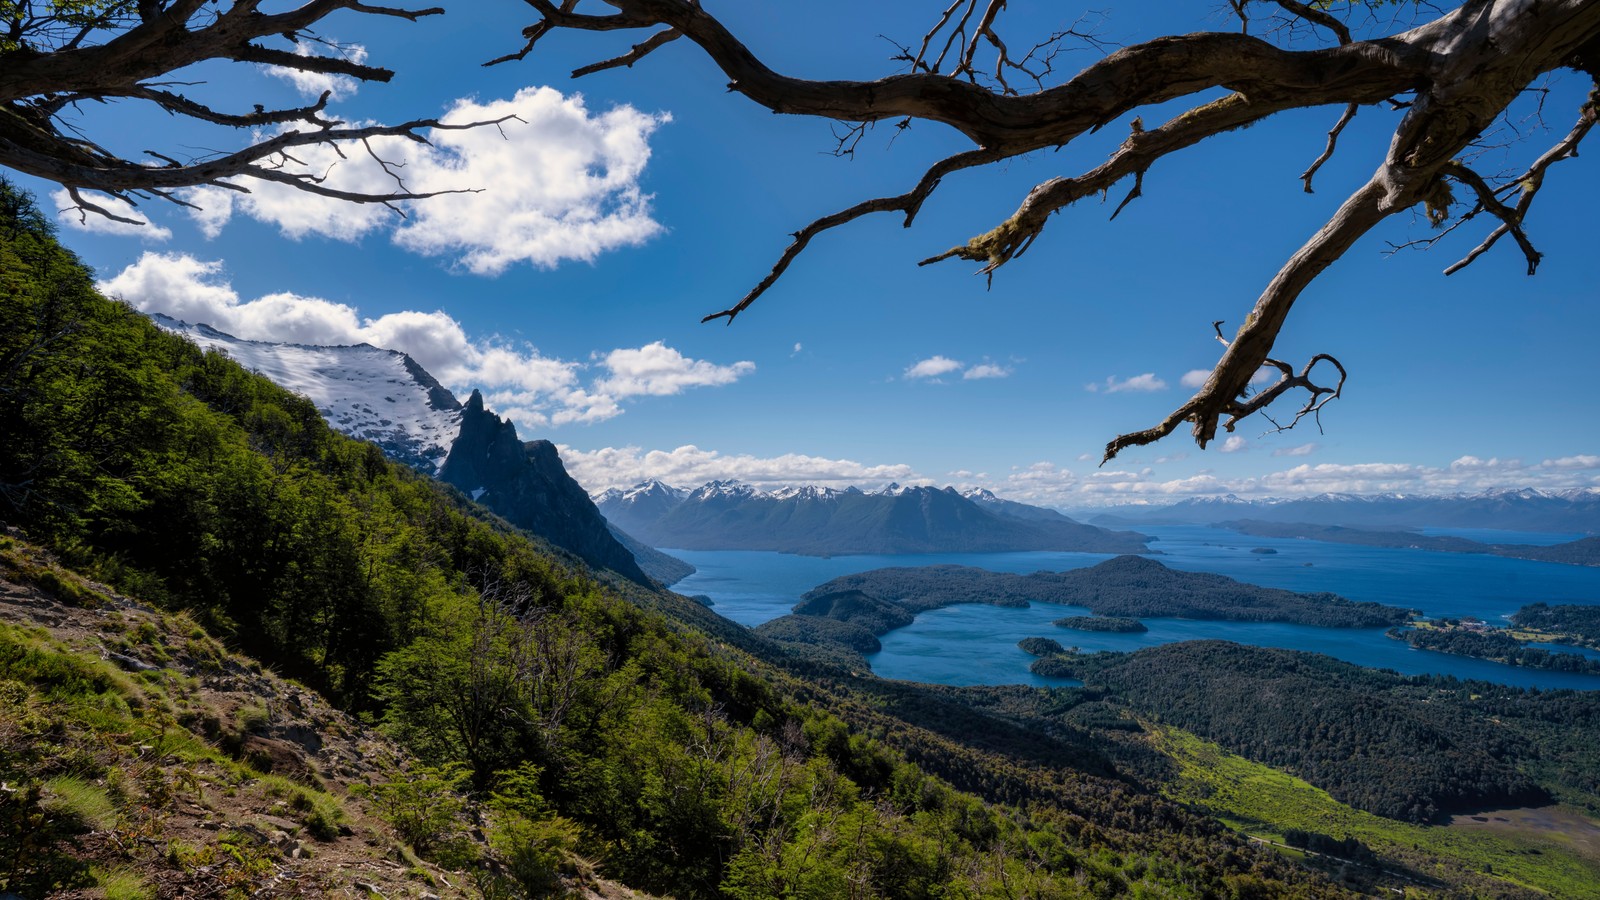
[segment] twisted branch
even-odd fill
[[[1388,216],[1424,204],[1433,216],[1450,207],[1447,179],[1469,184],[1479,195],[1479,207],[1499,217],[1505,231],[1517,230],[1548,165],[1570,154],[1593,123],[1592,101],[1573,135],[1539,161],[1523,179],[1528,184],[1515,206],[1500,198],[1505,187],[1483,192],[1456,158],[1539,75],[1561,67],[1600,68],[1600,4],[1592,0],[1467,0],[1462,7],[1397,34],[1356,41],[1346,24],[1319,5],[1298,0],[1273,0],[1291,20],[1311,26],[1289,36],[1296,41],[1318,31],[1331,35],[1331,45],[1291,50],[1250,34],[1196,33],[1155,39],[1111,53],[1060,84],[1043,85],[1039,72],[1021,68],[998,36],[997,21],[1005,0],[951,0],[916,51],[902,46],[898,57],[911,71],[871,81],[811,81],[773,71],[696,0],[594,0],[605,12],[589,13],[589,0],[527,0],[541,20],[523,31],[528,42],[517,58],[558,28],[597,32],[646,29],[653,36],[622,56],[578,70],[597,71],[621,60],[636,61],[668,33],[685,37],[721,68],[730,88],[777,114],[809,115],[846,123],[844,148],[863,125],[885,120],[948,124],[973,143],[973,149],[936,164],[909,193],[868,200],[821,218],[799,231],[767,276],[735,306],[704,317],[733,319],[770,288],[817,234],[874,212],[906,212],[908,224],[943,175],[1053,146],[1058,148],[1146,106],[1221,90],[1220,96],[1147,131],[1137,117],[1127,139],[1098,166],[1075,177],[1054,177],[1036,186],[1000,225],[921,263],[956,258],[979,262],[988,276],[1026,251],[1041,234],[1050,215],[1131,175],[1134,185],[1112,213],[1113,219],[1145,190],[1144,175],[1166,155],[1288,109],[1338,104],[1345,111],[1330,131],[1324,151],[1300,177],[1308,192],[1358,107],[1387,101],[1405,111],[1376,172],[1289,258],[1263,290],[1203,388],[1155,427],[1119,436],[1107,445],[1106,459],[1190,424],[1201,447],[1241,420],[1302,387],[1312,395],[1287,428],[1339,397],[1346,372],[1333,356],[1319,354],[1298,373],[1269,354],[1297,298],[1328,267]],[[1278,368],[1278,384],[1247,398],[1249,379],[1263,364]],[[1006,81],[1006,73],[1022,70],[1036,75],[1038,91],[1019,93]],[[1314,381],[1312,368],[1325,361],[1340,372],[1332,387]],[[981,73],[977,61],[982,45],[997,51],[994,71]],[[1247,0],[1229,0],[1248,29]]]
[[[80,210],[123,222],[134,221],[84,197],[83,191],[97,191],[129,203],[144,194],[191,206],[171,191],[206,184],[247,191],[229,178],[248,176],[351,202],[388,204],[434,196],[437,192],[397,191],[370,193],[335,190],[324,184],[325,177],[287,171],[293,148],[395,136],[423,142],[422,129],[454,129],[490,124],[446,125],[433,119],[416,119],[396,125],[350,127],[326,115],[330,92],[309,105],[238,113],[223,111],[188,98],[157,79],[177,69],[209,60],[268,65],[374,82],[389,82],[394,72],[338,56],[305,55],[261,43],[263,39],[322,40],[308,30],[339,11],[412,20],[442,14],[443,8],[407,9],[347,0],[308,0],[275,13],[261,12],[262,0],[235,0],[221,5],[205,0],[143,0],[114,4],[82,25],[64,13],[17,24],[9,38],[16,47],[0,53],[0,165],[61,184]],[[167,113],[207,124],[239,129],[295,125],[234,152],[182,163],[175,153],[146,150],[160,165],[120,156],[78,132],[77,125],[63,121],[63,113],[86,102],[144,101]]]

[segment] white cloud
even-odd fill
[[[801,353],[803,349],[801,342],[796,342],[793,346],[791,356],[797,355]]]
[[[1464,455],[1451,462],[1449,467],[1452,472],[1507,472],[1520,470],[1524,468],[1521,460],[1515,459],[1500,460],[1497,456],[1486,460],[1472,455]]]
[[[193,323],[204,323],[246,340],[323,344],[370,344],[407,353],[453,391],[481,388],[490,407],[525,427],[597,422],[623,413],[621,401],[631,397],[671,395],[693,387],[727,384],[755,369],[752,362],[739,362],[725,366],[689,358],[662,343],[595,354],[607,375],[583,386],[585,364],[548,357],[531,345],[498,339],[470,337],[460,323],[442,311],[403,311],[366,319],[354,306],[284,292],[244,301],[224,278],[220,262],[202,261],[186,254],[145,252],[137,262],[97,287],[145,312],[158,312]]]
[[[398,137],[372,138],[370,154],[365,148],[304,147],[294,151],[304,170],[327,176],[327,187],[353,192],[384,193],[398,189],[397,181],[372,155],[387,160],[411,192],[459,191],[410,204],[406,220],[379,204],[357,204],[311,195],[285,185],[245,178],[237,181],[251,192],[242,194],[214,187],[191,190],[186,198],[203,208],[193,216],[207,235],[216,235],[237,212],[276,226],[286,236],[298,239],[312,234],[350,242],[386,228],[395,244],[425,256],[446,256],[475,274],[495,275],[520,262],[548,268],[569,260],[591,261],[607,250],[638,245],[661,232],[638,181],[651,154],[647,139],[671,116],[646,114],[626,105],[592,115],[580,95],[565,96],[550,87],[522,88],[513,98],[482,103],[461,99],[440,119],[452,125],[511,117],[499,125],[462,130],[430,130],[425,144]]]
[[[1328,492],[1343,493],[1368,493],[1417,491],[1428,485],[1429,468],[1410,464],[1383,463],[1341,464],[1325,463],[1315,465],[1303,464],[1287,470],[1265,475],[1259,481],[1263,492],[1290,495]]]
[[[1318,449],[1318,444],[1312,442],[1289,448],[1277,448],[1272,451],[1273,457],[1301,457],[1310,455]]]
[[[1003,378],[1008,377],[1011,373],[1010,369],[994,364],[985,363],[969,367],[963,374],[963,379],[968,380]]]
[[[1167,389],[1168,384],[1153,373],[1145,373],[1125,379],[1119,379],[1114,376],[1108,376],[1103,384],[1092,383],[1086,386],[1086,390],[1092,392],[1103,391],[1107,393],[1132,392],[1153,392]]]
[[[954,371],[959,370],[964,366],[961,362],[939,355],[919,361],[906,369],[904,375],[905,379],[930,378],[936,378]]]
[[[558,448],[569,473],[587,490],[594,494],[612,487],[627,487],[652,478],[677,486],[694,487],[711,480],[734,479],[767,489],[785,486],[813,484],[842,488],[854,485],[875,485],[889,482],[928,483],[905,464],[867,465],[846,459],[835,459],[791,453],[773,457],[760,457],[744,454],[726,455],[689,444],[669,451],[624,447],[586,451],[563,445]]]
[[[1001,365],[985,362],[968,366],[963,362],[940,355],[936,355],[919,361],[906,369],[903,376],[906,380],[917,379],[938,380],[943,376],[961,370],[963,380],[977,380],[1006,378],[1012,374],[1012,369]]]
[[[1538,464],[1540,468],[1549,469],[1591,469],[1600,468],[1600,456],[1584,454],[1545,460]]]
[[[290,82],[300,94],[309,98],[318,98],[325,92],[331,93],[330,99],[335,101],[344,99],[357,93],[360,81],[349,76],[305,71],[293,68],[265,64],[261,69],[267,74]],[[357,44],[334,46],[337,56],[359,65],[365,63],[369,53],[364,46]],[[309,41],[297,41],[294,50],[295,55],[307,58],[326,54],[316,53]]]
[[[1249,444],[1248,440],[1238,435],[1234,435],[1227,438],[1218,449],[1222,453],[1233,453],[1242,451],[1248,449]]]
[[[153,242],[161,242],[170,239],[172,234],[168,228],[150,223],[149,219],[126,202],[115,197],[96,195],[90,201],[102,206],[122,217],[137,220],[138,224],[116,221],[98,213],[80,208],[65,189],[59,189],[51,193],[51,199],[57,208],[57,221],[74,231],[107,235],[134,237]]]
[[[596,383],[596,388],[617,397],[674,395],[693,387],[726,385],[755,369],[754,362],[742,361],[724,366],[690,358],[658,341],[641,348],[612,350],[600,363],[612,374]]]
[[[1180,385],[1185,388],[1196,389],[1202,388],[1213,372],[1209,369],[1196,369],[1187,371],[1180,379]],[[1276,380],[1281,374],[1278,369],[1263,366],[1253,373],[1249,383],[1253,385],[1258,385],[1269,380]]]

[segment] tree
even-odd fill
[[[295,149],[319,144],[377,155],[366,140],[389,135],[424,141],[421,129],[457,129],[492,123],[446,124],[427,118],[391,125],[351,125],[325,116],[331,90],[307,107],[269,109],[258,103],[246,112],[220,110],[179,92],[188,83],[171,79],[179,69],[210,61],[276,66],[302,73],[387,83],[394,72],[363,63],[360,55],[320,37],[313,29],[337,11],[415,20],[444,12],[442,8],[411,10],[350,0],[303,0],[280,12],[262,12],[260,0],[0,0],[0,165],[61,184],[81,210],[131,224],[142,224],[83,195],[84,190],[104,193],[130,206],[152,196],[193,207],[178,189],[206,185],[248,193],[244,177],[279,183],[307,192],[359,203],[393,203],[432,195],[408,190],[396,167],[384,166],[394,178],[394,190],[382,193],[339,190],[325,183],[326,174],[305,171],[294,158]],[[90,136],[68,114],[89,104],[138,101],[174,116],[257,133],[247,148],[181,160],[179,150],[143,150],[148,160],[131,159]]]
[[[816,235],[871,213],[901,213],[908,228],[945,176],[1071,142],[1131,112],[1181,98],[1196,98],[1192,108],[1153,128],[1134,117],[1127,139],[1098,166],[1075,177],[1054,177],[1035,186],[1005,222],[919,264],[955,258],[979,262],[987,276],[1023,254],[1041,234],[1051,214],[1131,178],[1132,185],[1116,212],[1141,195],[1144,174],[1167,155],[1291,109],[1332,105],[1344,107],[1322,153],[1302,175],[1306,192],[1361,106],[1388,103],[1405,110],[1375,173],[1277,270],[1231,339],[1214,323],[1225,353],[1197,393],[1153,427],[1115,437],[1106,447],[1104,461],[1126,448],[1156,442],[1187,422],[1200,446],[1298,388],[1309,394],[1286,429],[1340,396],[1346,369],[1330,354],[1317,354],[1299,368],[1269,355],[1294,303],[1308,285],[1386,217],[1422,206],[1432,224],[1450,231],[1484,214],[1498,223],[1449,273],[1466,266],[1510,234],[1533,273],[1541,257],[1522,225],[1553,164],[1573,156],[1600,113],[1600,84],[1582,101],[1573,129],[1519,172],[1496,176],[1479,173],[1461,157],[1535,80],[1556,69],[1575,68],[1600,82],[1600,4],[1587,0],[1473,0],[1426,21],[1431,5],[1416,3],[1413,27],[1385,34],[1384,23],[1360,18],[1379,1],[1302,3],[1297,0],[1228,0],[1242,30],[1163,37],[1117,50],[1070,78],[1054,78],[1052,61],[1066,41],[1100,44],[1093,33],[1068,27],[1020,54],[1002,39],[999,24],[1007,0],[952,0],[916,46],[902,46],[896,58],[908,71],[873,81],[809,81],[774,72],[697,0],[525,0],[542,18],[524,30],[526,46],[504,60],[524,58],[543,38],[558,30],[647,33],[625,53],[575,70],[574,77],[634,64],[667,43],[687,37],[728,76],[729,88],[776,113],[824,117],[847,123],[839,149],[849,153],[870,123],[932,121],[955,127],[974,146],[933,164],[905,193],[864,200],[802,227],[768,274],[736,304],[704,319],[732,321],[769,289]],[[1249,381],[1264,364],[1279,371],[1278,380],[1252,396]]]

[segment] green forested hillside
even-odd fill
[[[199,627],[381,725],[424,765],[374,797],[418,851],[467,870],[490,871],[477,854],[492,852],[503,876],[494,889],[542,896],[567,853],[583,855],[620,882],[673,897],[1187,897],[1336,896],[1341,889],[1140,786],[1070,740],[1010,728],[945,700],[941,713],[901,719],[842,681],[808,684],[746,652],[766,645],[691,601],[614,582],[552,554],[442,487],[329,430],[308,402],[157,329],[132,310],[94,294],[89,274],[55,241],[47,220],[27,198],[4,185],[0,206],[0,517],[76,569],[144,601],[190,614]],[[453,843],[425,827],[454,786],[484,804],[490,849]],[[11,737],[0,743],[0,777],[28,789],[37,746]],[[12,668],[0,673],[24,697],[46,689]]]
[[[1069,655],[1039,661],[1056,664],[1053,673],[1081,678],[1133,712],[1199,735],[1254,761],[1286,770],[1322,788],[1347,805],[1394,819],[1420,823],[1436,822],[1450,813],[1546,803],[1553,797],[1596,810],[1600,799],[1600,693],[1580,691],[1537,691],[1439,676],[1410,676],[1363,668],[1325,656],[1212,641],[1191,641],[1124,653]]]

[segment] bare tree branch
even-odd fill
[[[1588,100],[1581,109],[1578,122],[1560,142],[1540,156],[1524,173],[1512,179],[1502,188],[1485,192],[1488,186],[1480,180],[1472,185],[1480,197],[1479,209],[1487,209],[1503,222],[1462,260],[1444,270],[1444,275],[1451,275],[1469,265],[1489,250],[1506,233],[1512,233],[1522,248],[1529,265],[1528,274],[1533,276],[1541,255],[1535,252],[1522,231],[1521,224],[1534,199],[1543,185],[1545,174],[1552,164],[1578,156],[1578,147],[1600,117],[1600,87],[1590,93]],[[1498,193],[1513,187],[1521,191],[1516,206],[1508,209],[1497,200]],[[1463,222],[1475,214],[1475,209],[1463,216]]]
[[[262,0],[233,0],[221,4],[204,0],[144,0],[111,4],[84,24],[58,8],[12,30],[12,49],[0,49],[0,165],[65,186],[79,209],[125,222],[130,220],[84,198],[82,191],[96,191],[127,201],[132,194],[144,193],[191,206],[170,192],[178,188],[210,184],[247,191],[228,179],[246,175],[353,202],[389,204],[433,195],[404,189],[380,194],[333,190],[322,176],[290,173],[284,165],[292,148],[396,136],[424,142],[421,129],[470,127],[421,118],[391,126],[349,127],[326,115],[330,93],[307,106],[272,109],[257,105],[252,112],[225,112],[186,97],[158,79],[182,67],[209,60],[272,65],[304,72],[386,83],[394,73],[341,56],[304,55],[261,42],[284,38],[333,45],[308,30],[336,12],[417,20],[442,13],[442,8],[408,9],[348,0],[306,0],[269,14],[261,10]],[[238,129],[301,125],[259,138],[242,150],[184,164],[175,152],[145,151],[162,165],[124,158],[95,142],[63,115],[89,102],[147,101],[166,113],[209,124]]]
[[[729,324],[777,281],[790,265],[819,233],[872,213],[897,211],[905,213],[904,226],[910,227],[925,200],[937,187],[944,176],[959,170],[989,163],[1000,158],[992,152],[976,150],[952,156],[936,164],[927,171],[914,188],[901,195],[868,200],[813,222],[793,235],[793,240],[766,277],[733,307],[703,317],[702,323],[725,317]]]
[[[1320,411],[1341,392],[1345,374],[1337,359],[1320,353],[1299,373],[1269,355],[1296,300],[1315,279],[1385,218],[1420,205],[1441,224],[1452,206],[1451,180],[1470,185],[1486,210],[1522,243],[1521,222],[1549,164],[1571,155],[1593,122],[1593,102],[1586,106],[1578,128],[1523,175],[1523,196],[1514,204],[1456,160],[1534,79],[1561,67],[1600,69],[1600,4],[1587,0],[1469,0],[1455,11],[1419,10],[1416,17],[1436,17],[1384,37],[1356,41],[1352,27],[1319,3],[1271,0],[1285,40],[1323,45],[1295,50],[1249,34],[1200,33],[1159,38],[1112,52],[1060,84],[1045,85],[1040,68],[1011,56],[997,29],[1005,0],[951,0],[914,52],[904,45],[897,56],[911,71],[871,81],[811,81],[775,73],[696,0],[594,0],[603,13],[588,14],[589,0],[526,0],[543,18],[523,32],[529,45],[559,29],[602,32],[635,29],[680,34],[699,47],[727,75],[730,89],[777,113],[816,116],[846,123],[846,140],[879,120],[940,122],[954,128],[975,146],[931,168],[911,193],[869,200],[816,220],[798,233],[768,275],[736,305],[705,318],[731,320],[772,287],[816,234],[874,212],[904,211],[909,221],[945,173],[1067,144],[1143,107],[1220,89],[1225,92],[1150,130],[1135,117],[1128,138],[1098,166],[1074,177],[1054,177],[1034,186],[1015,213],[997,226],[921,263],[957,258],[980,262],[985,276],[1024,254],[1042,232],[1049,216],[1132,175],[1134,184],[1111,216],[1145,193],[1145,174],[1170,153],[1290,109],[1337,104],[1345,108],[1322,153],[1300,177],[1307,192],[1359,106],[1387,102],[1404,113],[1375,172],[1282,266],[1264,289],[1203,388],[1156,426],[1120,436],[1107,445],[1107,460],[1126,447],[1151,443],[1187,422],[1200,446],[1299,387],[1312,396],[1287,427]],[[1265,364],[1283,373],[1277,384],[1246,400],[1250,377]],[[1326,361],[1340,372],[1332,387],[1313,382],[1311,367]],[[1017,71],[1031,74],[1038,90],[1020,94],[1006,78]],[[1250,0],[1229,0],[1246,31]],[[978,60],[985,45],[995,52],[992,70],[983,72]],[[1394,26],[1369,15],[1362,34]],[[616,60],[643,55],[647,41]]]
[[[1301,176],[1305,193],[1314,193],[1313,186],[1313,180],[1315,175],[1334,155],[1339,137],[1358,111],[1358,105],[1353,103],[1348,105],[1343,113],[1332,129],[1327,134],[1327,141],[1324,151],[1307,169]]]

